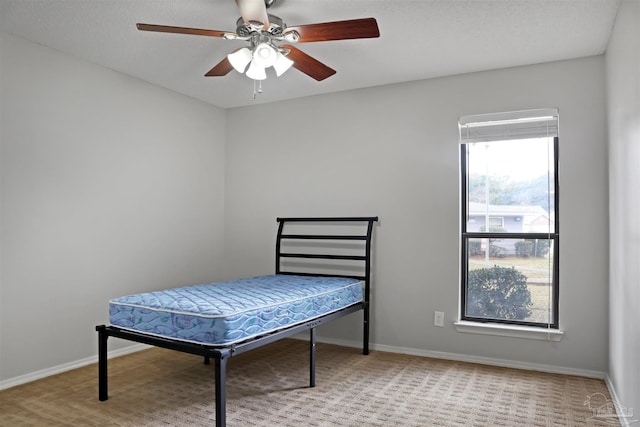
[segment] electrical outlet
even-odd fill
[[[434,326],[441,327],[445,326],[444,325],[444,312],[439,311],[435,311],[434,314]]]

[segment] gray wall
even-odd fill
[[[107,299],[123,294],[215,279],[222,265],[225,140],[225,112],[217,108],[5,34],[0,34],[2,69],[0,82],[1,102],[1,210],[0,381],[93,356],[97,350],[95,325],[108,321]],[[113,340],[110,349],[119,348],[118,340]]]
[[[611,252],[610,271],[610,355],[609,374],[622,406],[633,409],[637,420],[640,409],[640,369],[638,363],[640,350],[640,144],[640,3],[634,0],[622,1],[606,56],[608,101],[610,194],[610,248]]]
[[[107,320],[106,299],[117,295],[168,286],[272,272],[277,215],[379,215],[375,238],[372,340],[376,344],[602,371],[607,371],[608,318],[607,181],[604,57],[597,57],[380,87],[224,111],[7,35],[2,35],[1,120],[1,259],[0,380],[96,355],[94,325]],[[561,326],[567,335],[558,343],[457,333],[451,324],[458,312],[458,164],[457,119],[459,115],[554,106],[560,109]],[[355,316],[321,330],[323,337],[359,341],[360,320]],[[446,312],[446,327],[432,327],[434,309]],[[29,306],[42,310],[39,319],[23,317]],[[45,328],[50,324],[65,331],[57,336]]]
[[[231,276],[268,273],[273,270],[273,241],[277,216],[318,215],[378,215],[381,219],[375,238],[372,339],[375,344],[504,359],[603,372],[607,370],[608,316],[607,293],[608,269],[607,224],[608,214],[604,60],[603,56],[450,77],[340,93],[230,110],[228,120],[225,247],[229,258],[226,273]],[[459,183],[457,118],[462,115],[535,108],[558,107],[560,112],[560,304],[560,324],[566,335],[560,343],[458,333],[451,323],[457,318],[459,285],[458,190]],[[360,319],[356,317],[332,324],[320,332],[326,337],[357,342]],[[445,328],[433,327],[433,310],[445,311]]]

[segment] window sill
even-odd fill
[[[492,323],[481,323],[465,321],[458,321],[453,323],[458,332],[489,335],[510,337],[539,340],[557,342],[561,341],[564,335],[563,331],[556,329],[546,329],[534,327],[511,325]]]

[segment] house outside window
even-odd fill
[[[558,115],[556,109],[545,109],[460,117],[461,199],[461,286],[460,319],[464,321],[523,325],[557,329],[559,321],[558,280],[558,194],[557,175]]]

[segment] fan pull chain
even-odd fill
[[[261,94],[263,92],[262,85],[262,81],[253,80],[253,87],[254,85],[253,94],[253,98],[255,101],[257,94]],[[258,86],[255,85],[259,84],[258,85]]]

